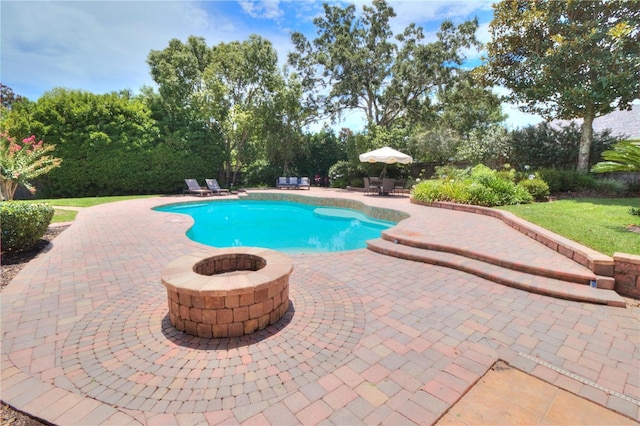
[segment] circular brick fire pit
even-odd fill
[[[235,337],[249,334],[273,324],[283,317],[289,306],[288,289],[289,277],[294,267],[288,256],[269,249],[241,247],[234,248],[214,249],[180,257],[166,266],[162,273],[162,283],[167,289],[171,325],[188,334],[206,338],[219,337]]]

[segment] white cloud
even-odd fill
[[[225,31],[227,35],[235,30],[232,22],[210,16],[195,3],[164,1],[140,1],[122,2],[84,1],[80,2],[2,2],[2,82],[13,88],[15,92],[35,100],[45,90],[60,86],[98,92],[126,89],[136,90],[144,84],[151,83],[146,58],[150,50],[165,48],[171,38],[185,39],[191,34],[221,39],[220,32]]]
[[[257,1],[253,0],[240,0],[239,3],[243,10],[252,17],[256,18],[275,19],[283,17],[284,13],[280,8],[280,2],[277,0],[261,0]]]
[[[476,15],[485,13],[491,10],[492,1],[484,0],[472,1],[450,0],[445,1],[439,0],[415,1],[392,1],[388,2],[396,13],[397,17],[393,19],[393,29],[395,33],[401,32],[405,27],[411,23],[436,22],[438,27],[440,22],[446,19],[452,20],[455,24],[471,19]]]
[[[136,91],[144,85],[152,84],[146,59],[150,51],[164,49],[172,37],[185,41],[189,35],[203,36],[209,46],[225,41],[246,40],[250,34],[258,34],[271,42],[278,53],[279,63],[283,66],[292,47],[289,35],[290,30],[301,31],[311,39],[317,34],[311,23],[313,18],[323,14],[322,7],[323,0],[207,1],[199,2],[166,0],[152,1],[62,1],[40,2],[2,0],[0,43],[1,81],[13,89],[15,93],[36,100],[45,91],[57,87],[86,90],[97,94],[125,89]],[[424,27],[428,37],[434,37],[442,19],[449,18],[459,23],[478,14],[486,19],[486,12],[490,5],[488,1],[392,1],[391,4],[398,16],[392,20],[394,33],[399,33],[412,21]],[[364,127],[362,117],[354,114],[344,118],[342,125],[356,129]],[[488,37],[487,22],[481,22],[478,36],[483,40]],[[372,1],[356,1],[356,7],[359,14],[363,5]],[[332,5],[345,6],[352,1],[330,1]],[[477,52],[464,52],[471,58],[477,57]]]
[[[541,116],[525,113],[519,110],[515,105],[503,103],[502,106],[502,111],[508,115],[508,117],[505,123],[507,128],[511,130],[526,127],[530,125],[534,125],[545,121]]]

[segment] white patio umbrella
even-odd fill
[[[404,164],[412,164],[412,157],[389,147],[384,147],[366,153],[360,154],[358,159],[362,162],[376,163],[380,162],[385,164],[382,174],[383,176],[386,171],[386,164],[393,164],[397,163]]]

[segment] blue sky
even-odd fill
[[[236,40],[244,40],[251,34],[257,34],[271,41],[278,53],[280,62],[285,64],[287,52],[291,50],[290,33],[298,30],[311,39],[316,34],[312,19],[322,14],[322,1],[309,0],[227,1],[192,2],[188,1],[13,1],[1,0],[0,5],[0,81],[13,89],[15,93],[35,101],[46,91],[58,86],[100,93],[129,89],[135,93],[144,85],[153,85],[146,60],[149,51],[164,49],[172,38],[186,40],[189,35],[203,36],[209,45]],[[478,35],[481,41],[488,42],[488,25],[492,18],[491,0],[389,1],[398,16],[391,22],[394,33],[400,33],[411,21],[422,26],[428,39],[433,37],[443,19],[450,19],[457,23],[478,17],[480,24]],[[540,121],[538,117],[525,115],[506,105],[504,110],[510,117],[507,121],[508,127],[518,127]],[[341,125],[360,131],[363,119],[348,115]],[[469,51],[469,65],[478,65],[481,52]],[[354,1],[358,10],[369,1]],[[328,1],[329,3],[345,5],[349,2]]]

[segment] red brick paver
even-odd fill
[[[181,333],[169,325],[166,295],[159,276],[167,262],[203,247],[184,236],[192,220],[185,216],[151,211],[154,206],[195,197],[145,199],[101,205],[81,211],[72,226],[57,237],[50,250],[28,264],[2,293],[2,400],[55,424],[194,424],[198,423],[241,424],[349,423],[428,424],[438,420],[498,359],[633,419],[638,419],[640,349],[638,308],[618,308],[560,300],[515,289],[452,269],[389,257],[363,249],[342,253],[293,255],[294,269],[290,284],[291,309],[280,322],[248,337],[205,340]],[[356,199],[370,205],[397,209],[410,213],[413,224],[442,238],[455,238],[459,245],[483,246],[528,261],[572,269],[577,266],[547,253],[548,249],[499,224],[488,225],[493,218],[414,205],[405,197],[370,197],[341,191],[313,190],[304,195]],[[447,237],[446,227],[457,229]]]

